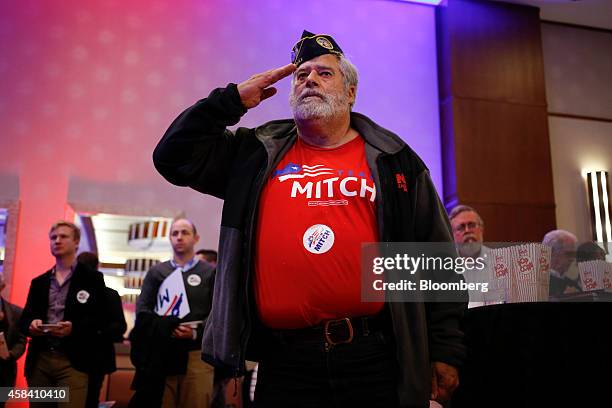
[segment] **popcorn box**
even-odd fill
[[[508,303],[548,301],[549,277],[549,272],[547,268],[544,273],[541,268],[546,268],[550,263],[550,250],[542,244],[536,243],[517,245],[509,248],[511,256],[509,261],[510,265],[509,297]]]
[[[612,264],[602,260],[593,260],[595,261],[578,262],[578,268],[583,291],[605,290],[612,291]]]
[[[491,288],[489,298],[490,302],[497,303],[503,302],[507,303],[547,301],[549,286],[550,248],[538,243],[529,243],[503,248],[497,248],[490,251],[492,261],[490,275]]]

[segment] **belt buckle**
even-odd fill
[[[328,344],[333,346],[334,345],[352,342],[354,336],[354,332],[352,324],[349,318],[342,318],[340,319],[330,320],[325,322],[324,329],[325,339]],[[329,328],[336,327],[343,324],[345,324],[348,330],[348,338],[341,340],[337,341],[331,338],[332,334]]]

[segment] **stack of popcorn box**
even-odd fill
[[[501,248],[491,249],[487,256],[490,257],[489,274],[490,289],[485,304],[547,301],[549,288],[550,248],[538,243],[530,243]]]
[[[544,245],[538,244],[541,250],[538,261],[539,267],[538,272],[540,277],[540,281],[545,283],[539,286],[539,290],[538,296],[540,301],[544,301],[548,300],[549,294],[550,273],[551,257],[552,252],[551,247]]]
[[[493,304],[504,303],[507,301],[509,284],[508,284],[510,272],[506,254],[507,252],[506,248],[491,249],[487,255],[488,259],[488,263],[487,263],[489,274],[489,290],[485,295],[485,304]]]
[[[608,292],[612,292],[612,264],[602,260],[595,260],[593,261],[579,262],[578,267],[583,291],[587,291],[604,290]]]

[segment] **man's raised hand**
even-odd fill
[[[250,109],[258,105],[262,101],[272,96],[278,91],[273,87],[271,85],[293,73],[297,67],[293,64],[287,64],[287,65],[258,74],[252,76],[247,80],[241,83],[237,86],[241,101],[245,108]]]

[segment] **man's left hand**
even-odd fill
[[[432,369],[432,388],[431,399],[441,403],[448,401],[452,394],[459,384],[459,378],[457,368],[442,362],[433,362],[431,367]]]
[[[71,334],[72,330],[72,322],[68,321],[60,321],[58,323],[60,327],[52,329],[49,330],[49,334],[56,337],[65,337]]]

